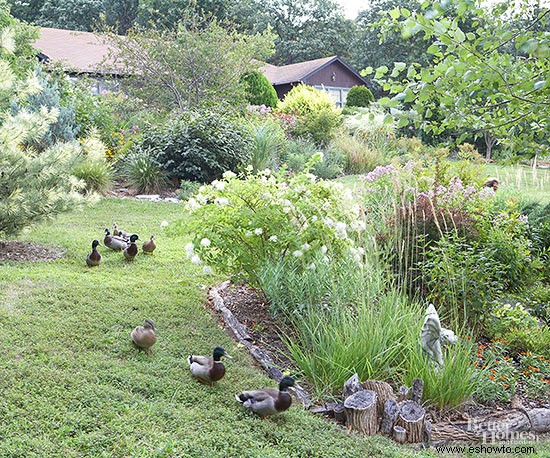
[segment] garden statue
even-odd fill
[[[453,344],[457,342],[458,338],[452,330],[446,329],[441,327],[440,320],[436,310],[434,306],[431,303],[426,310],[426,315],[421,334],[421,343],[423,349],[436,364],[443,368],[443,362],[442,349],[441,345],[446,343]]]

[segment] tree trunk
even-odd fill
[[[411,443],[417,443],[422,442],[424,428],[425,410],[417,403],[413,401],[404,401],[399,405],[400,409],[396,424],[403,427],[407,432],[407,441]]]
[[[380,431],[382,434],[389,435],[392,433],[397,417],[399,414],[399,406],[397,402],[393,399],[388,399],[385,403],[382,417],[380,425]]]
[[[378,430],[378,426],[376,404],[376,395],[373,391],[363,390],[364,391],[359,391],[345,399],[344,405],[346,416],[346,423],[350,429],[356,430],[366,435],[374,435]]]
[[[408,398],[409,390],[409,388],[405,386],[401,386],[398,393],[397,397],[397,401],[398,403],[404,401]]]

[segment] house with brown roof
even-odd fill
[[[266,64],[259,69],[273,85],[278,95],[279,99],[283,99],[286,93],[292,89],[295,85],[302,83],[321,89],[328,91],[334,100],[337,106],[343,106],[350,88],[354,86],[368,86],[367,81],[358,73],[340,58],[335,56],[318,59],[282,66],[275,66],[270,64]]]
[[[93,78],[94,83],[92,91],[99,94],[103,89],[113,89],[113,79],[122,76],[116,69],[113,61],[108,59],[112,47],[106,43],[95,33],[40,27],[40,36],[34,45],[39,51],[38,57],[43,62],[53,62],[61,64],[66,73],[72,76],[86,75]],[[368,85],[365,79],[339,57],[333,56],[282,66],[275,66],[268,63],[259,68],[273,85],[280,100],[294,86],[301,83],[310,85],[316,88],[328,91],[333,98],[337,106],[344,106],[349,88],[358,85]]]
[[[60,65],[67,75],[74,77],[85,75],[91,78],[92,84],[92,92],[99,93],[105,89],[112,90],[117,88],[116,80],[120,75],[109,56],[112,50],[111,46],[102,41],[100,37],[94,33],[51,28],[41,27],[39,39],[33,43],[39,52],[37,56],[40,62],[47,63],[54,63]]]

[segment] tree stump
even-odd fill
[[[405,386],[401,386],[398,392],[397,398],[397,402],[399,403],[408,399],[409,388]]]
[[[417,403],[411,400],[400,403],[399,406],[400,410],[397,419],[396,424],[403,427],[407,432],[407,441],[411,443],[417,443],[422,442],[424,428],[425,410]]]
[[[387,435],[391,435],[398,415],[399,415],[399,406],[397,402],[393,399],[388,399],[385,403],[382,418],[380,424],[380,429],[381,433]]]
[[[413,381],[410,393],[410,400],[419,403],[417,404],[421,404],[422,396],[423,395],[424,381],[421,379],[415,378]]]
[[[378,430],[378,424],[376,406],[376,393],[368,390],[362,390],[364,391],[359,391],[345,399],[344,405],[346,416],[346,423],[350,429],[356,430],[370,436],[375,434]]]
[[[334,416],[335,420],[342,424],[346,424],[346,414],[344,404],[338,404],[334,409]]]
[[[429,420],[425,420],[423,432],[423,436],[422,441],[426,446],[429,446],[432,440],[432,431],[433,427],[431,422]]]
[[[407,432],[404,427],[398,426],[394,426],[393,429],[393,436],[395,441],[399,443],[405,443],[407,439]]]
[[[346,381],[344,385],[343,391],[343,395],[344,399],[354,394],[359,391],[363,391],[364,390],[363,386],[360,381],[357,373],[356,373]]]
[[[396,398],[392,387],[387,383],[382,381],[374,380],[367,380],[361,385],[367,390],[374,391],[377,396],[377,415],[379,419],[383,416],[385,404],[387,400]]]

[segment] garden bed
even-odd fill
[[[0,241],[0,263],[8,261],[23,262],[35,262],[56,260],[64,257],[66,250],[59,247],[47,246],[31,242],[13,240],[5,242]]]
[[[224,325],[232,330],[232,334],[236,335],[234,326],[243,326],[244,337],[254,346],[260,347],[273,361],[279,369],[294,372],[299,371],[286,355],[286,348],[281,336],[288,335],[291,331],[284,323],[280,323],[270,314],[268,306],[261,293],[245,284],[231,284],[227,281],[218,288],[213,288],[214,294],[219,294],[223,307],[227,308],[236,322],[229,324],[227,318],[223,319]],[[546,419],[550,404],[538,399],[524,398],[517,394],[510,402],[486,405],[470,401],[459,409],[443,411],[427,406],[426,417],[434,423],[434,443],[465,441],[469,442],[478,440],[481,434],[479,428],[486,422],[494,426],[502,419],[503,428],[509,432],[509,422],[516,422],[518,415],[528,417],[527,412],[543,412]],[[314,412],[324,414],[328,420],[334,421],[334,415],[330,414],[329,404],[325,404],[313,409]],[[546,439],[550,437],[550,432],[539,430],[535,436]],[[219,305],[214,304],[216,311],[220,312]],[[470,432],[470,426],[476,429]]]

